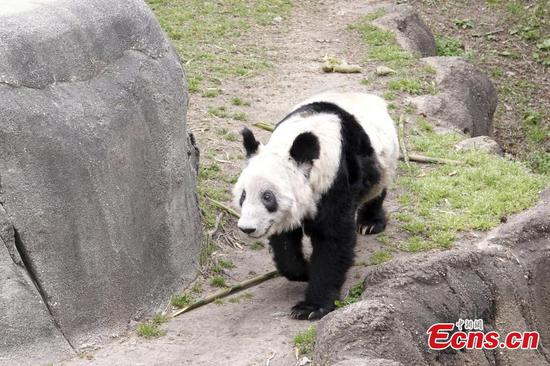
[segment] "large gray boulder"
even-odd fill
[[[200,242],[200,221],[195,189],[197,154],[186,127],[187,91],[185,78],[177,55],[145,3],[140,0],[117,1],[105,0],[35,0],[0,2],[0,199],[4,212],[2,236],[4,249],[0,253],[0,340],[0,361],[13,364],[21,345],[29,345],[28,355],[45,349],[39,343],[46,341],[63,353],[69,343],[76,350],[99,343],[125,329],[130,320],[156,309],[175,291],[194,277]]]
[[[422,95],[409,100],[416,105],[419,113],[437,120],[440,125],[456,129],[473,137],[482,135],[493,136],[493,117],[497,104],[497,92],[487,75],[462,58],[456,57],[431,57],[422,59],[436,70],[436,82],[438,93],[434,95]]]
[[[412,7],[407,5],[391,5],[383,7],[386,12],[386,14],[372,22],[377,26],[393,32],[399,45],[411,53],[425,57],[436,56],[436,46],[434,37],[430,29]]]
[[[347,360],[362,360],[366,365],[375,364],[382,359],[386,362],[393,361],[405,365],[523,365],[550,365],[550,321],[550,189],[546,189],[537,207],[512,217],[506,224],[490,233],[488,238],[470,248],[463,248],[443,252],[422,254],[405,260],[398,260],[371,269],[366,278],[363,300],[328,315],[318,325],[314,360],[324,366]],[[512,331],[539,331],[541,336],[541,343],[538,350],[499,350],[437,351],[428,349],[426,331],[432,325],[439,322],[454,323],[460,319],[484,319],[484,330],[495,330],[505,335]]]

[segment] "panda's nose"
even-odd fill
[[[250,234],[256,231],[256,229],[254,228],[244,228],[239,226],[239,229],[243,232],[247,234]]]

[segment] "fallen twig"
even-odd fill
[[[236,211],[230,207],[222,203],[207,196],[205,197],[216,206],[225,210],[232,215],[238,218],[240,217],[240,214]]]
[[[407,167],[409,168],[410,166],[408,153],[406,148],[404,132],[404,118],[405,118],[403,114],[401,114],[398,120],[398,141],[404,161]]]
[[[455,164],[459,165],[464,163],[462,161],[447,159],[441,158],[429,157],[417,154],[410,154],[408,155],[409,161],[411,161],[421,163],[427,163],[448,164]],[[403,156],[398,157],[402,160],[404,160]]]
[[[480,37],[492,35],[499,33],[504,31],[504,29],[498,29],[496,30],[480,34],[472,34],[473,37]]]
[[[172,317],[176,317],[184,313],[215,301],[216,300],[223,298],[235,293],[249,288],[259,284],[275,277],[279,275],[277,271],[272,271],[261,275],[257,276],[217,292],[197,301],[192,304],[177,311],[172,314]]]
[[[270,362],[275,356],[275,352],[273,352],[270,357],[266,360],[266,366],[270,366]]]
[[[215,223],[214,228],[210,230],[207,232],[208,236],[209,239],[211,240],[218,229],[220,225],[221,219],[223,216],[223,212],[217,215]]]

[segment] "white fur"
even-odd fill
[[[399,148],[396,130],[394,123],[387,111],[387,104],[383,99],[375,95],[362,93],[342,93],[330,91],[315,96],[301,103],[296,107],[314,102],[329,102],[337,105],[341,108],[352,114],[363,128],[368,136],[380,164],[382,175],[380,183],[371,192],[364,200],[367,201],[379,195],[383,189],[390,186],[393,180],[397,166],[397,162],[399,155]]]
[[[234,202],[237,207],[243,190],[246,190],[247,198],[242,206],[239,227],[256,228],[256,232],[251,235],[257,237],[283,232],[300,226],[303,219],[315,217],[317,203],[325,192],[331,187],[339,168],[341,149],[341,123],[336,115],[328,113],[321,113],[303,117],[296,115],[283,122],[274,132],[268,144],[260,147],[259,152],[248,160],[248,164],[239,178],[233,190]],[[378,158],[383,176],[379,185],[364,199],[368,200],[376,196],[391,183],[395,172],[397,159],[399,152],[396,132],[393,122],[387,111],[386,103],[379,97],[367,94],[327,92],[313,97],[297,105],[293,110],[302,105],[318,101],[334,103],[354,116],[368,135],[374,150]],[[289,151],[294,140],[299,134],[310,131],[316,135],[320,144],[320,158],[314,161],[308,180],[289,155]],[[279,206],[277,212],[269,213],[260,201],[261,192],[268,188],[275,192]]]

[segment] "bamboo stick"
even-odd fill
[[[404,116],[405,115],[401,114],[398,120],[398,141],[401,151],[403,159],[408,169],[410,166],[408,153],[407,151],[405,142],[404,123]]]
[[[271,271],[244,281],[227,288],[219,291],[195,302],[194,303],[176,311],[172,315],[172,317],[176,317],[182,314],[215,301],[215,300],[223,298],[238,292],[249,288],[276,277],[278,276],[278,271]]]
[[[232,215],[238,218],[240,217],[240,214],[236,211],[230,207],[222,203],[207,196],[205,197],[216,206],[222,209],[223,209]]]

